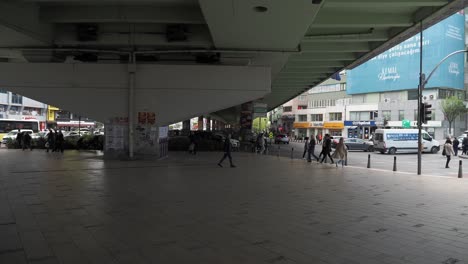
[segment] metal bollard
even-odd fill
[[[371,168],[370,159],[371,159],[371,155],[369,153],[368,155],[368,159],[367,168]]]
[[[394,162],[393,167],[393,171],[397,171],[397,166],[396,161],[397,159],[395,155],[394,158]]]
[[[294,149],[293,147],[291,150],[291,159],[293,159],[293,155]]]
[[[459,165],[458,178],[463,178],[462,165],[462,160],[459,160]]]

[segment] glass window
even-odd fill
[[[23,100],[21,99],[23,99],[21,95],[15,94],[13,92],[11,100],[12,104],[22,104]]]
[[[391,111],[389,110],[384,110],[383,112],[382,110],[382,115],[385,120],[390,121],[391,121]]]
[[[304,109],[307,109],[307,105],[298,105],[297,109],[298,107],[298,110]]]
[[[311,114],[311,121],[323,121],[323,114]]]
[[[399,121],[401,121],[405,119],[404,110],[399,110]]]
[[[329,113],[329,120],[332,121],[341,121],[342,119],[342,114],[341,112],[338,112],[334,113]]]
[[[408,98],[406,99],[411,100],[417,100],[418,98],[418,90],[408,90],[407,94]]]
[[[307,115],[298,115],[298,121],[301,122],[306,122],[307,120]]]
[[[0,87],[0,93],[6,93],[8,92],[4,89],[1,89]]]
[[[291,112],[292,110],[292,106],[287,106],[283,107],[283,112]]]
[[[20,115],[20,107],[18,106],[10,106],[10,108],[9,113],[13,115]]]

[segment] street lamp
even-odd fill
[[[434,68],[430,73],[426,79],[425,74],[422,73],[422,70],[420,72],[420,84],[418,87],[418,143],[418,163],[417,174],[420,175],[421,173],[421,166],[422,146],[422,118],[421,111],[425,110],[421,107],[422,99],[422,92],[430,79],[435,72],[446,60],[452,56],[460,53],[464,53],[468,52],[468,50],[458,50],[449,54],[442,59]],[[422,69],[422,50],[421,53],[421,62],[420,68]],[[420,41],[422,42],[422,36]],[[421,44],[421,50],[422,48],[422,43]]]

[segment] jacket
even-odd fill
[[[229,153],[231,152],[232,148],[232,146],[229,138],[226,138],[224,144],[224,152]]]
[[[444,146],[445,154],[446,156],[450,156],[454,155],[454,152],[452,144],[448,143],[445,143]]]
[[[347,158],[347,150],[346,145],[342,144],[337,144],[336,149],[332,156],[332,158],[343,160],[346,160]]]
[[[316,141],[315,139],[311,139],[308,145],[308,151],[310,152],[314,150],[315,149]]]

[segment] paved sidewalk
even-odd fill
[[[0,263],[215,263],[347,263],[468,263],[468,181],[464,179],[437,177],[424,177],[347,167],[343,168],[282,158],[241,153],[232,154],[238,168],[220,168],[215,166],[222,153],[200,153],[196,157],[182,153],[171,153],[171,157],[163,161],[105,162],[91,153],[68,152],[64,155],[32,151],[0,150]]]

